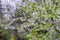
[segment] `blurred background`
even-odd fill
[[[0,0],[0,40],[60,40],[60,0]]]

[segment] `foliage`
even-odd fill
[[[59,4],[60,4],[59,2],[59,0],[54,0],[54,3],[51,4],[49,1],[46,0],[46,2],[41,2],[40,4],[36,2],[26,2],[26,6],[23,6],[22,9],[29,13],[28,14],[30,14],[30,16],[33,14],[33,15],[35,15],[32,19],[34,19],[35,21],[33,25],[34,25],[34,28],[33,28],[29,31],[29,34],[25,36],[25,37],[27,40],[54,40],[54,39],[59,39],[59,37],[56,35],[60,33],[56,33],[57,31],[56,31],[57,29],[56,28],[57,27],[54,22],[56,22],[57,16],[58,16],[57,10],[59,10],[60,7],[59,7]],[[54,29],[53,29],[54,31],[53,32],[50,32],[51,30],[50,30],[52,26]],[[54,33],[55,33],[55,37],[54,37]],[[43,30],[42,32],[41,30]],[[36,16],[35,13],[36,13]],[[46,2],[48,2],[46,3]],[[39,19],[39,18],[41,18]],[[49,31],[47,32],[47,31]],[[52,36],[50,37],[50,36]],[[58,4],[57,3],[58,3]],[[37,13],[36,12],[37,12]],[[34,13],[34,14],[33,13]],[[31,17],[30,17],[31,18]],[[37,21],[37,22],[36,22]],[[51,34],[52,33],[52,34]],[[56,38],[55,38],[56,37]]]
[[[23,34],[24,37],[24,40],[60,40],[59,38],[60,38],[60,34],[59,33],[60,33],[59,22],[60,22],[59,20],[60,17],[59,16],[60,16],[59,11],[60,11],[60,0],[45,0],[45,1],[41,0],[40,2],[30,2],[30,1],[26,0],[23,5],[16,5],[19,6],[20,8],[16,8],[15,17],[13,19],[9,21],[7,25],[10,26],[12,24],[14,27],[18,28],[18,33],[21,33],[17,35],[20,35],[21,38],[21,34]],[[7,34],[9,34],[9,33],[6,33],[6,35],[8,36]],[[13,37],[10,39],[13,40]],[[0,24],[0,26],[2,25]],[[32,26],[32,28],[31,27]],[[24,31],[26,31],[24,32]],[[27,33],[25,34],[25,33]],[[25,29],[26,28],[26,29]],[[22,32],[22,33],[21,32]]]

